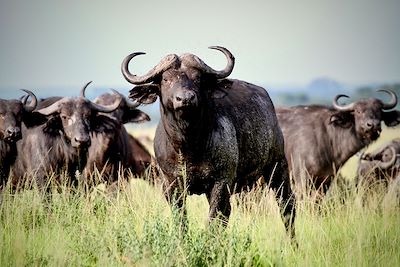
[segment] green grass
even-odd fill
[[[14,194],[3,192],[0,210],[0,266],[400,266],[400,210],[397,187],[391,187],[389,191],[382,187],[366,194],[363,189],[358,191],[353,188],[341,191],[336,186],[318,206],[308,197],[298,202],[296,229],[298,247],[293,246],[286,234],[273,193],[268,190],[258,191],[232,196],[232,215],[226,229],[216,224],[207,224],[208,206],[205,196],[188,196],[189,231],[185,234],[180,233],[180,224],[176,212],[171,210],[164,198],[160,185],[152,185],[143,180],[130,179],[115,189],[98,186],[88,193],[80,188],[73,190],[66,185],[53,191],[50,197],[35,189],[21,191]],[[392,133],[386,131],[382,137],[389,139]]]
[[[179,221],[164,199],[160,187],[150,185],[145,181],[132,179],[130,183],[123,183],[117,191],[105,192],[101,186],[89,193],[80,190],[73,192],[67,187],[54,191],[51,198],[35,190],[25,190],[12,195],[4,192],[0,213],[0,266],[167,266],[400,266],[400,212],[395,192],[388,193],[383,189],[375,192],[365,199],[362,193],[351,189],[347,192],[333,191],[318,207],[306,199],[298,203],[298,215],[296,223],[298,247],[293,246],[285,232],[273,194],[267,190],[232,196],[233,209],[228,227],[225,229],[216,224],[207,225],[208,204],[204,196],[189,196],[188,203],[189,230],[186,235],[181,235]]]

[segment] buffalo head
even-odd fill
[[[85,96],[85,91],[87,87],[91,82],[88,82],[81,90],[80,96],[77,98],[62,97],[50,105],[36,110],[36,112],[49,117],[45,130],[50,133],[57,134],[62,133],[67,141],[75,148],[86,148],[90,146],[90,135],[89,133],[92,128],[102,127],[102,121],[97,115],[100,113],[108,113],[112,112],[118,108],[122,98],[118,95],[115,100],[111,105],[107,106],[100,105],[90,101]]]
[[[391,100],[387,103],[375,98],[364,99],[345,105],[339,105],[338,102],[339,98],[344,97],[349,97],[346,95],[337,95],[333,101],[333,106],[338,112],[330,118],[330,122],[342,127],[349,127],[354,126],[357,135],[366,145],[380,137],[381,125],[382,120],[387,126],[397,126],[400,122],[400,111],[388,111],[397,105],[397,98],[396,94],[389,90],[378,90],[388,94],[391,96]]]
[[[225,78],[232,72],[234,65],[234,56],[225,48],[217,46],[212,46],[211,49],[215,49],[221,51],[226,57],[228,61],[227,65],[223,71],[216,71],[204,63],[201,59],[194,55],[186,53],[180,56],[173,54],[167,56],[157,65],[145,75],[141,76],[134,75],[129,72],[128,66],[131,59],[138,55],[145,54],[141,52],[130,54],[123,60],[121,68],[123,75],[127,81],[137,86],[131,91],[130,97],[135,100],[142,103],[153,103],[159,96],[163,108],[173,112],[189,110],[194,110],[200,106],[204,98],[207,97],[207,85],[210,81]]]
[[[385,145],[372,152],[363,154],[362,155],[360,159],[369,162],[379,162],[378,166],[383,169],[387,169],[388,168],[397,166],[397,168],[400,168],[400,138],[396,138],[391,141]]]
[[[94,102],[100,105],[112,105],[117,99],[119,97],[122,99],[118,108],[112,112],[107,114],[109,116],[115,119],[119,122],[123,124],[131,122],[134,123],[138,123],[146,121],[150,121],[150,117],[145,113],[136,108],[141,104],[138,102],[133,102],[128,99],[119,93],[115,94],[111,94],[107,93],[95,98]]]
[[[15,100],[8,100],[0,99],[0,139],[5,141],[11,143],[18,141],[22,137],[21,132],[21,121],[28,124],[30,123],[29,114],[35,109],[37,102],[36,96],[32,92],[27,90],[23,90],[29,95],[25,98],[31,97],[31,100],[29,104],[26,104],[25,101]]]
[[[358,176],[359,182],[364,181],[371,184],[380,180],[390,180],[395,179],[399,173],[400,169],[400,163],[399,158],[400,154],[398,154],[397,150],[395,145],[388,145],[382,149],[377,153],[369,153],[361,156],[357,172],[358,172]]]

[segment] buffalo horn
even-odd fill
[[[90,81],[84,85],[81,90],[80,95],[81,98],[84,98],[90,101],[92,109],[93,109],[99,112],[108,113],[112,112],[118,108],[119,107],[122,100],[122,97],[116,90],[112,89],[112,90],[116,96],[116,99],[114,103],[110,105],[105,106],[103,105],[97,104],[87,99],[85,95],[85,92],[87,88],[92,82],[93,81]]]
[[[85,93],[85,92],[87,88],[92,82],[93,81],[90,81],[88,82],[81,88],[80,95],[81,98],[86,98]]]
[[[128,82],[132,84],[137,85],[148,83],[153,81],[156,76],[157,76],[169,68],[178,61],[177,55],[173,54],[168,55],[164,58],[152,69],[146,74],[142,76],[135,75],[130,72],[128,67],[131,60],[135,57],[139,55],[144,55],[144,52],[135,52],[125,57],[121,65],[121,70],[123,75]]]
[[[58,112],[58,111],[60,108],[61,104],[69,100],[68,99],[64,97],[50,105],[50,106],[37,110],[37,112],[47,116],[54,113]]]
[[[29,95],[23,97],[22,102],[24,106],[25,111],[30,112],[31,112],[36,108],[37,104],[37,99],[33,92],[30,91],[25,89],[20,89],[23,91],[27,93]],[[29,96],[31,97],[31,101],[28,105],[26,104],[29,97]]]
[[[233,70],[235,61],[234,57],[229,50],[223,47],[217,46],[211,46],[208,48],[221,51],[226,57],[228,62],[226,66],[223,70],[219,71],[213,69],[203,62],[201,59],[194,55],[190,54],[185,54],[181,56],[182,61],[184,64],[198,68],[204,72],[210,74],[214,75],[217,78],[221,79],[226,77],[230,75]]]
[[[122,100],[122,96],[116,91],[117,90],[111,89],[114,93],[116,96],[116,98],[113,104],[107,106],[94,103],[95,102],[90,101],[92,108],[93,109],[99,112],[108,113],[110,113],[114,111],[120,106]]]
[[[384,162],[380,161],[378,165],[377,166],[383,170],[385,170],[391,167],[395,164],[397,157],[396,150],[391,145],[389,148],[391,151],[393,156],[392,157],[390,161]]]
[[[384,92],[390,95],[391,97],[391,98],[390,102],[386,103],[383,103],[382,109],[385,110],[389,110],[393,108],[397,105],[397,97],[395,93],[393,91],[384,89],[381,89],[376,92]]]
[[[349,96],[342,94],[340,94],[336,96],[333,101],[333,106],[336,110],[341,111],[350,111],[354,110],[354,103],[351,103],[347,105],[342,106],[338,104],[338,100],[342,97],[350,98],[349,97]]]

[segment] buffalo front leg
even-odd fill
[[[230,192],[228,183],[224,181],[217,181],[212,188],[210,192],[207,193],[207,197],[209,204],[209,220],[210,222],[216,218],[220,219],[223,225],[227,225],[231,211],[230,198]]]
[[[186,208],[186,198],[187,192],[178,184],[176,178],[172,183],[164,182],[163,187],[165,196],[171,207],[174,219],[176,223],[180,225],[180,229],[182,233],[186,233],[187,229],[188,222]]]

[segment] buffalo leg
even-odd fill
[[[231,213],[230,196],[229,188],[227,183],[223,181],[217,181],[212,188],[210,192],[207,193],[207,198],[210,206],[209,211],[209,220],[210,222],[214,219],[219,217],[224,225],[227,225],[230,214]]]
[[[181,230],[184,234],[187,230],[187,227],[188,223],[186,207],[186,194],[185,190],[180,187],[176,182],[177,180],[173,181],[175,182],[169,183],[164,183],[163,186],[164,190],[164,194],[172,209],[173,213],[177,212],[177,214],[173,214],[174,216],[177,215],[181,229]]]
[[[322,199],[326,194],[329,189],[332,182],[332,178],[333,177],[329,176],[322,179],[320,179],[315,182],[315,187],[317,196],[316,197],[316,203],[320,203],[322,200]]]
[[[275,167],[265,172],[265,177],[269,177],[271,179],[270,186],[275,192],[281,212],[285,226],[286,230],[292,239],[295,237],[295,229],[294,225],[296,213],[295,198],[290,185],[290,180],[288,168],[286,160],[281,160],[283,161],[277,163]]]

